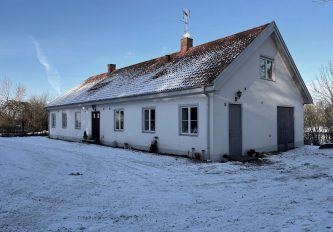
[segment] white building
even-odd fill
[[[158,152],[182,155],[200,154],[204,159],[216,161],[221,160],[224,154],[233,156],[244,155],[248,150],[265,151],[283,150],[303,145],[303,105],[312,103],[312,99],[292,59],[275,23],[273,22],[205,44],[192,47],[192,38],[182,38],[180,51],[172,54],[119,69],[112,65],[108,65],[108,72],[91,77],[62,96],[56,99],[47,106],[50,117],[49,133],[51,138],[78,141],[82,141],[85,130],[90,139],[94,139],[102,144],[123,146],[127,144],[133,148],[148,150],[154,137],[158,138]]]

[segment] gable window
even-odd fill
[[[67,128],[67,113],[63,112],[62,115],[62,128]]]
[[[180,114],[181,124],[180,126],[181,134],[188,135],[197,135],[198,133],[198,107],[196,106],[187,106],[185,107],[180,107]]]
[[[81,112],[75,112],[75,129],[81,129]]]
[[[119,110],[115,110],[114,119],[115,117],[115,122],[114,129],[118,131],[123,131],[124,129],[124,110],[120,109]]]
[[[269,80],[273,80],[273,74],[272,76],[273,70],[273,60],[265,57],[260,57],[260,78]]]
[[[143,110],[143,131],[146,132],[155,132],[155,109],[153,108],[146,108],[144,109]]]
[[[56,115],[57,114],[53,113],[51,115],[51,127],[54,128],[56,127]]]

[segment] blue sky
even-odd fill
[[[178,51],[180,45],[179,41],[183,33],[183,25],[181,21],[183,8],[191,9],[190,30],[191,36],[194,40],[194,46],[203,43],[275,20],[290,51],[305,81],[309,82],[316,77],[321,67],[333,59],[333,1],[321,5],[310,0],[272,0],[268,1],[256,0],[219,0],[215,1],[191,0],[169,0],[165,1],[149,0],[132,1],[92,0],[0,0],[0,78],[9,78],[15,83],[23,83],[27,88],[29,94],[48,92],[54,97],[65,92],[91,75],[105,72],[107,63],[115,63],[117,67],[122,67],[173,52]]]

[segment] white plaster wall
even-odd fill
[[[272,40],[268,39],[234,74],[223,86],[220,90],[211,95],[210,102],[210,145],[211,159],[215,161],[222,159],[223,154],[228,154],[229,150],[228,143],[228,103],[235,103],[234,95],[239,89],[243,93],[241,99],[235,102],[242,105],[242,147],[243,153],[250,149],[255,149],[259,151],[271,151],[277,149],[277,106],[283,106],[294,107],[295,137],[295,146],[303,146],[303,100]],[[204,94],[192,96],[151,100],[146,100],[104,105],[98,105],[96,110],[100,112],[100,138],[102,143],[109,145],[115,140],[121,145],[125,142],[136,148],[148,150],[152,139],[157,135],[160,152],[187,155],[193,147],[197,151],[208,150],[207,141],[207,98]],[[51,113],[56,112],[56,128],[50,128],[50,137],[77,141],[81,140],[85,129],[91,134],[91,106],[84,110],[80,108],[64,109],[67,113],[68,123],[66,130],[61,127],[61,116],[62,110],[50,111],[50,124],[51,122]],[[199,105],[199,131],[198,136],[185,136],[179,134],[179,105]],[[156,133],[142,133],[142,111],[143,107],[156,107]],[[274,81],[261,80],[259,76],[259,59],[261,55],[269,57],[274,59]],[[114,109],[125,109],[124,131],[114,131],[114,113]],[[81,129],[75,129],[74,115],[76,111],[81,111],[82,123]]]
[[[49,113],[50,133],[49,133],[51,138],[62,139],[74,141],[78,141],[82,140],[84,131],[86,130],[89,136],[91,132],[91,108],[92,107],[86,107],[83,111],[82,108],[77,108],[58,110],[51,110]],[[75,112],[81,112],[81,128],[76,130],[75,125]],[[62,128],[62,112],[66,112],[67,114],[67,126],[66,128]],[[52,129],[51,122],[52,112],[56,114],[56,127]]]
[[[230,78],[214,96],[214,104],[213,141],[213,147],[212,152],[213,160],[221,159],[223,154],[228,154],[229,150],[228,142],[228,107],[229,103],[233,103],[242,104],[242,147],[243,153],[250,149],[255,149],[258,151],[268,151],[277,150],[277,106],[283,106],[294,107],[295,139],[295,146],[303,146],[303,121],[303,100],[283,61],[281,56],[275,46],[273,40],[269,38],[241,68],[235,72],[234,77]],[[274,67],[273,76],[275,81],[262,80],[259,75],[259,59],[261,55],[274,59]],[[241,99],[235,102],[235,93],[239,90],[243,92]]]
[[[158,143],[159,151],[163,153],[167,153],[183,155],[188,155],[192,148],[201,153],[202,150],[207,150],[207,99],[205,95],[196,95],[187,97],[151,100],[102,105],[96,105],[96,111],[100,111],[100,139],[103,144],[111,145],[114,140],[121,146],[125,143],[128,143],[135,148],[148,150],[152,140],[156,135],[158,138]],[[57,111],[57,123],[56,128],[51,128],[50,137],[71,140],[81,140],[83,135],[84,128],[88,129],[90,134],[91,128],[91,107],[86,113],[82,112],[82,123],[81,130],[76,130],[74,126],[74,116],[75,112],[81,109],[67,109],[68,124],[67,129],[61,129],[61,110]],[[183,105],[196,105],[199,107],[198,112],[198,123],[199,131],[198,136],[192,136],[180,135],[179,130],[179,107]],[[142,109],[147,107],[155,107],[156,111],[156,129],[155,133],[148,133],[142,132]],[[124,131],[114,131],[114,109],[124,109]],[[50,111],[50,124],[51,122],[51,114],[55,111]]]

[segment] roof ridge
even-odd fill
[[[187,53],[196,48],[200,48],[202,46],[208,45],[213,43],[218,42],[229,39],[236,36],[247,33],[248,32],[254,30],[258,30],[258,29],[267,27],[270,23],[266,23],[243,31],[228,35],[224,37],[217,39],[204,43],[191,47],[187,52]],[[123,67],[115,70],[115,74],[118,71],[132,67],[138,65],[140,65],[158,60],[159,59],[163,58],[168,55],[173,56],[177,55],[181,53],[181,51],[176,51],[178,52],[174,52],[150,59],[137,63],[126,66]],[[99,74],[98,74],[96,75],[101,75]],[[91,77],[93,77],[92,75]]]
[[[267,23],[265,24],[248,29],[243,31],[228,35],[224,37],[217,39],[201,44],[200,44],[189,49],[190,50],[194,48],[201,47],[199,46],[203,46],[216,42],[218,42],[229,39],[232,37],[234,37],[238,36],[242,34],[245,34],[251,31],[256,31],[254,30],[262,29],[268,26],[271,23]]]

